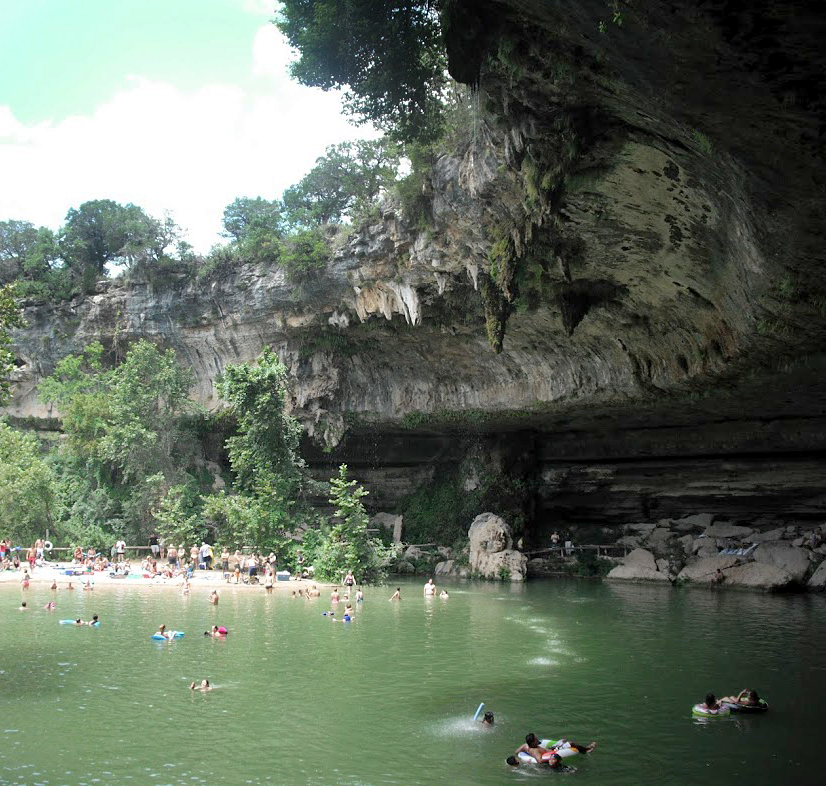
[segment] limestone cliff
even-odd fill
[[[116,356],[139,336],[170,346],[196,372],[198,400],[216,408],[214,381],[226,364],[254,359],[266,343],[276,347],[291,372],[293,409],[316,440],[338,448],[317,463],[347,459],[373,479],[380,502],[391,505],[441,462],[454,462],[468,440],[480,442],[503,462],[528,455],[537,481],[538,512],[598,522],[694,511],[712,505],[741,518],[757,514],[820,517],[824,503],[819,474],[825,411],[820,373],[826,312],[822,239],[824,223],[824,72],[821,16],[789,3],[466,0],[452,3],[446,35],[453,75],[479,88],[470,133],[457,151],[439,156],[423,189],[426,222],[388,200],[376,222],[340,239],[326,272],[298,286],[279,269],[248,266],[206,284],[182,278],[157,289],[147,283],[101,282],[97,294],[54,309],[30,303],[25,313],[29,328],[15,334],[19,361],[10,415],[52,416],[36,399],[37,384],[59,358],[96,337]]]

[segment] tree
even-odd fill
[[[300,55],[291,66],[291,74],[302,84],[329,89],[348,88],[344,98],[347,111],[390,131],[401,141],[433,141],[441,131],[442,93],[447,83],[446,66],[438,13],[442,4],[438,0],[285,0],[276,20],[277,25]]]
[[[284,192],[284,203],[291,225],[317,225],[328,222],[338,222],[364,211],[376,202],[380,193],[390,187],[395,181],[398,170],[401,153],[399,146],[385,138],[377,140],[347,142],[327,147],[324,156],[318,158],[314,167],[301,181]]]
[[[97,277],[106,275],[107,265],[113,262],[128,264],[135,260],[139,248],[147,242],[147,238],[158,234],[159,229],[141,208],[131,203],[123,206],[109,199],[89,201],[69,210],[60,237],[60,246],[67,265],[81,281],[83,292],[90,292]]]
[[[274,263],[280,258],[281,241],[284,231],[283,204],[278,200],[269,201],[262,198],[240,197],[225,208],[223,216],[224,235],[232,238],[234,242],[234,250],[242,260]]]
[[[326,538],[317,549],[314,565],[318,577],[326,581],[338,581],[344,570],[355,569],[360,575],[361,581],[374,581],[384,576],[391,552],[377,539],[371,538],[367,530],[369,519],[361,499],[369,493],[355,480],[348,480],[348,467],[344,464],[339,467],[338,476],[331,479],[329,501],[335,508],[335,520]]]
[[[238,434],[227,441],[230,462],[239,489],[254,496],[277,496],[288,505],[300,490],[304,479],[305,464],[297,454],[302,430],[297,420],[286,412],[286,369],[272,349],[265,347],[256,364],[228,365],[217,387],[219,395],[226,401],[238,424]]]
[[[12,429],[5,420],[0,420],[0,518],[7,533],[14,540],[25,543],[32,543],[35,539],[44,535],[47,528],[53,527],[53,508],[55,503],[56,479],[52,470],[42,457],[41,447],[34,435]]]
[[[232,238],[238,243],[243,243],[252,235],[264,233],[279,237],[283,232],[283,207],[280,201],[276,200],[271,201],[258,197],[239,197],[225,208],[222,221],[225,235]]]
[[[15,355],[12,349],[12,341],[9,329],[23,326],[23,320],[15,300],[15,288],[11,285],[0,286],[0,404],[4,403],[8,397],[10,389],[9,375],[15,365]]]
[[[23,274],[24,266],[34,247],[37,240],[37,230],[31,222],[16,220],[0,221],[0,283],[10,283]]]
[[[114,518],[126,523],[135,537],[145,535],[153,521],[153,514],[171,487],[189,478],[183,467],[191,458],[187,439],[182,427],[182,416],[194,409],[187,396],[192,384],[191,372],[179,366],[172,350],[161,352],[148,341],[139,341],[128,350],[123,363],[111,370],[102,368],[102,346],[93,342],[82,356],[70,356],[61,361],[53,375],[41,383],[40,398],[59,407],[67,439],[62,454],[64,478],[79,477],[73,488],[84,490],[80,495],[96,499],[98,508],[107,510],[105,518],[87,506],[66,502],[78,514],[72,526],[78,531],[98,527]]]

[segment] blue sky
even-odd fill
[[[276,3],[265,0],[0,0],[0,220],[21,219],[56,229],[69,209],[89,199],[104,198],[136,203],[158,218],[168,209],[200,252],[218,240],[222,209],[238,196],[277,197],[306,173],[328,144],[376,134],[371,128],[351,126],[341,114],[338,95],[296,85],[286,74],[292,55],[270,20]]]

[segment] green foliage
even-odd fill
[[[421,486],[405,499],[400,508],[404,518],[406,540],[413,543],[424,543],[433,542],[445,545],[466,542],[468,529],[474,518],[481,513],[489,511],[501,516],[509,523],[517,538],[527,524],[530,489],[523,478],[513,475],[490,472],[482,472],[479,476],[477,488],[470,491],[465,490],[459,469],[441,468],[430,483]]]
[[[230,463],[235,476],[238,489],[275,507],[290,509],[303,486],[305,465],[297,452],[302,431],[296,419],[286,413],[286,369],[271,348],[265,348],[256,364],[228,365],[218,385],[218,393],[228,404],[237,421],[238,433],[227,441]]]
[[[15,300],[15,290],[12,285],[0,286],[0,406],[6,401],[10,388],[10,383],[8,377],[14,366],[15,356],[12,350],[12,342],[9,329],[23,326],[23,321]]]
[[[323,581],[337,581],[346,570],[353,569],[361,582],[372,583],[385,577],[393,548],[385,546],[379,539],[371,538],[367,531],[369,519],[361,499],[369,493],[354,480],[347,480],[347,465],[340,465],[338,476],[330,479],[331,496],[329,501],[334,507],[335,520],[326,536],[316,549],[314,563],[315,575]]]
[[[327,242],[320,228],[315,227],[307,229],[301,229],[288,236],[285,241],[281,257],[281,264],[284,268],[290,281],[297,284],[303,283],[310,279],[326,268],[330,255],[330,250]]]
[[[78,533],[96,533],[96,528],[111,529],[110,520],[117,517],[122,533],[143,537],[152,526],[154,513],[171,486],[186,476],[181,468],[192,449],[181,426],[183,416],[194,409],[187,396],[192,383],[191,373],[179,366],[171,349],[162,353],[147,341],[139,341],[129,349],[123,363],[111,370],[102,369],[102,346],[93,342],[81,356],[70,356],[61,361],[53,375],[41,384],[41,398],[58,407],[62,416],[66,440],[61,452],[63,484],[83,498],[97,501],[93,511],[87,502],[66,498],[65,514],[68,526]]]
[[[151,218],[139,207],[131,203],[123,206],[111,200],[103,199],[89,201],[69,210],[59,238],[61,254],[74,279],[81,282],[81,292],[90,292],[97,277],[105,275],[107,265],[114,262],[128,267],[138,263],[147,263],[150,258],[163,256],[165,249],[175,240],[176,228],[170,218],[161,223]]]
[[[402,141],[434,139],[440,135],[442,123],[442,96],[446,82],[446,64],[437,12],[442,3],[424,0],[400,3],[387,3],[382,0],[285,0],[275,23],[299,53],[299,59],[290,66],[293,77],[303,84],[325,89],[346,88],[345,107],[348,112],[393,132]]]
[[[53,528],[53,512],[56,494],[56,478],[51,468],[42,457],[39,443],[33,435],[12,429],[5,420],[0,419],[0,518],[7,533],[14,541],[29,543],[44,535],[46,528]]]
[[[332,145],[326,149],[325,155],[317,159],[314,167],[301,181],[284,192],[283,199],[289,222],[293,227],[317,226],[329,222],[340,222],[346,219],[365,214],[377,200],[381,192],[387,190],[396,180],[401,152],[398,145],[384,137],[377,140],[363,140]]]
[[[710,138],[702,132],[695,130],[693,133],[694,140],[701,153],[706,156],[711,156],[714,151],[714,145]]]
[[[603,558],[597,557],[595,551],[588,549],[586,550],[580,549],[575,551],[575,555],[577,563],[575,573],[580,576],[587,577],[599,577],[606,576],[614,566],[614,563],[609,560]]]

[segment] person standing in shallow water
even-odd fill
[[[435,596],[437,587],[434,583],[432,578],[429,578],[423,589],[424,595],[426,597],[430,597]]]
[[[397,587],[395,593],[388,599],[391,601],[396,600],[400,601],[401,597],[400,592],[400,587]]]

